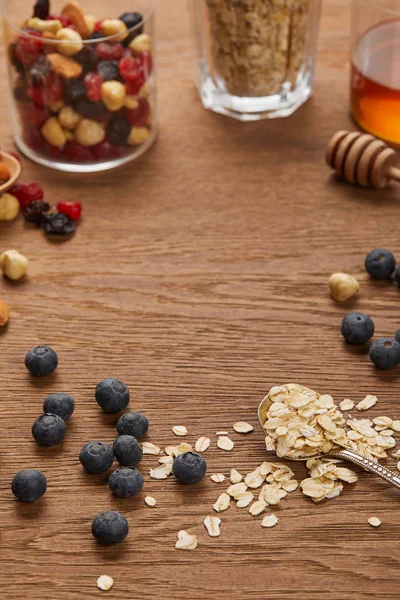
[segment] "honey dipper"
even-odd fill
[[[326,160],[329,166],[334,169],[339,176],[350,183],[366,187],[383,188],[387,186],[392,179],[400,181],[400,169],[396,168],[397,158],[397,153],[384,142],[369,134],[364,134],[359,132],[339,131],[332,138],[329,143],[326,156]]]

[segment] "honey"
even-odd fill
[[[352,59],[351,90],[351,109],[354,119],[361,128],[378,137],[392,144],[400,146],[400,19],[393,19],[381,23],[367,31],[360,39],[354,47]]]

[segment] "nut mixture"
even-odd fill
[[[217,85],[221,84],[232,95],[261,97],[280,92],[284,83],[289,82],[294,86],[304,61],[307,41],[309,1],[303,0],[204,0],[210,27],[210,36],[211,74]]]

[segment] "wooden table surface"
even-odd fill
[[[375,192],[351,188],[332,178],[323,161],[326,142],[336,129],[353,126],[348,115],[348,0],[325,0],[314,98],[291,119],[245,125],[203,110],[193,85],[185,0],[159,1],[158,33],[161,134],[148,155],[118,172],[78,177],[50,171],[24,160],[23,181],[42,181],[49,201],[83,200],[85,216],[73,241],[54,245],[22,221],[0,225],[1,250],[15,247],[30,258],[29,278],[19,284],[0,279],[0,296],[11,308],[10,324],[1,337],[0,400],[0,545],[1,599],[88,600],[106,594],[96,588],[96,577],[108,573],[116,582],[106,598],[157,600],[348,600],[399,598],[398,571],[400,566],[399,491],[356,468],[360,479],[335,500],[315,505],[297,491],[275,508],[281,522],[273,530],[262,529],[258,518],[232,507],[222,515],[222,536],[210,539],[201,523],[226,485],[212,483],[208,477],[194,487],[180,487],[174,480],[152,481],[147,473],[158,459],[146,456],[141,465],[147,493],[158,498],[154,510],[144,506],[143,496],[125,501],[111,497],[106,476],[86,476],[77,459],[81,445],[94,438],[112,442],[117,416],[104,416],[94,400],[94,387],[104,376],[121,377],[131,387],[131,408],[145,412],[151,422],[149,440],[163,446],[177,442],[170,427],[186,424],[190,444],[203,434],[213,439],[207,455],[209,472],[251,471],[264,460],[263,436],[256,419],[258,404],[271,385],[295,380],[340,400],[347,396],[358,401],[367,393],[376,393],[380,402],[369,414],[399,416],[399,371],[379,374],[369,362],[366,349],[346,348],[339,331],[341,319],[350,308],[367,312],[375,319],[377,336],[390,335],[400,326],[398,286],[370,281],[362,268],[365,254],[376,246],[388,247],[400,257],[398,188]],[[66,390],[76,398],[77,408],[62,446],[43,450],[32,440],[30,430],[47,393]],[[90,530],[93,516],[107,509],[121,510],[129,519],[130,535],[121,546],[103,549],[93,541]],[[42,468],[48,479],[48,494],[33,506],[16,502],[10,491],[11,478],[21,468]],[[33,381],[24,368],[25,351],[41,342],[53,346],[59,354],[59,369],[49,378]],[[359,299],[345,307],[334,304],[327,291],[328,276],[337,269],[350,272],[362,282]],[[198,534],[199,546],[195,552],[179,552],[173,548],[180,528]],[[217,450],[215,432],[229,429],[236,446],[232,452]],[[256,426],[253,434],[241,437],[230,429],[240,419]],[[2,147],[12,147],[8,118],[1,119]],[[383,525],[377,530],[366,524],[369,516],[379,516]],[[304,464],[294,466],[298,479],[307,476]],[[6,107],[6,92],[3,85],[0,106]]]

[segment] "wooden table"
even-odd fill
[[[159,2],[160,137],[154,148],[144,157],[119,172],[79,177],[58,174],[24,161],[23,181],[38,180],[45,185],[48,201],[83,200],[85,216],[73,241],[54,245],[21,221],[0,226],[1,250],[15,247],[30,258],[29,278],[21,284],[0,280],[0,295],[10,307],[11,321],[1,338],[0,390],[1,522],[1,598],[53,600],[98,598],[104,593],[96,588],[96,578],[105,573],[116,579],[107,599],[174,600],[350,600],[399,598],[399,491],[359,470],[359,483],[346,486],[340,498],[315,505],[297,491],[275,509],[280,524],[270,531],[260,528],[260,519],[232,507],[224,515],[220,539],[209,538],[202,522],[225,485],[212,483],[208,477],[194,487],[181,487],[173,480],[149,480],[148,469],[158,463],[156,457],[145,457],[141,467],[146,479],[146,493],[157,498],[157,507],[147,508],[142,497],[124,501],[111,497],[105,476],[86,476],[76,458],[83,443],[93,439],[113,441],[116,416],[104,416],[94,400],[94,387],[105,376],[117,376],[131,387],[131,408],[145,412],[151,423],[149,440],[163,446],[177,442],[170,427],[185,424],[190,433],[186,440],[192,444],[201,434],[213,438],[207,456],[209,471],[228,474],[231,466],[247,474],[264,460],[263,434],[257,427],[257,405],[272,384],[297,381],[340,399],[360,400],[368,392],[377,394],[380,402],[370,413],[399,416],[399,371],[379,374],[368,361],[367,350],[347,347],[340,337],[340,322],[347,310],[356,309],[369,313],[375,319],[377,336],[390,335],[400,326],[398,286],[370,281],[362,268],[367,251],[380,245],[400,254],[398,186],[382,192],[355,189],[332,179],[323,159],[326,142],[336,129],[353,126],[348,115],[348,0],[327,0],[324,4],[315,97],[291,119],[244,125],[203,110],[193,85],[187,19],[183,0]],[[39,448],[29,431],[47,393],[68,390],[78,402],[63,445],[54,449]],[[107,509],[121,510],[130,521],[130,535],[120,547],[100,548],[89,533],[93,516]],[[17,503],[10,491],[11,478],[21,468],[43,469],[50,483],[46,496],[33,506]],[[25,351],[42,342],[55,347],[61,360],[57,372],[45,380],[32,380],[24,368]],[[329,298],[326,280],[336,269],[350,272],[361,281],[361,296],[352,304],[340,307]],[[173,548],[180,528],[198,534],[199,546],[195,552],[179,552]],[[216,431],[229,430],[236,445],[233,452],[216,449]],[[254,424],[255,433],[242,437],[230,429],[238,419]],[[8,118],[2,118],[2,147],[12,147]],[[369,516],[379,516],[384,524],[375,530],[366,523]],[[294,465],[298,479],[307,475],[303,464]],[[7,106],[4,85],[0,105]]]

